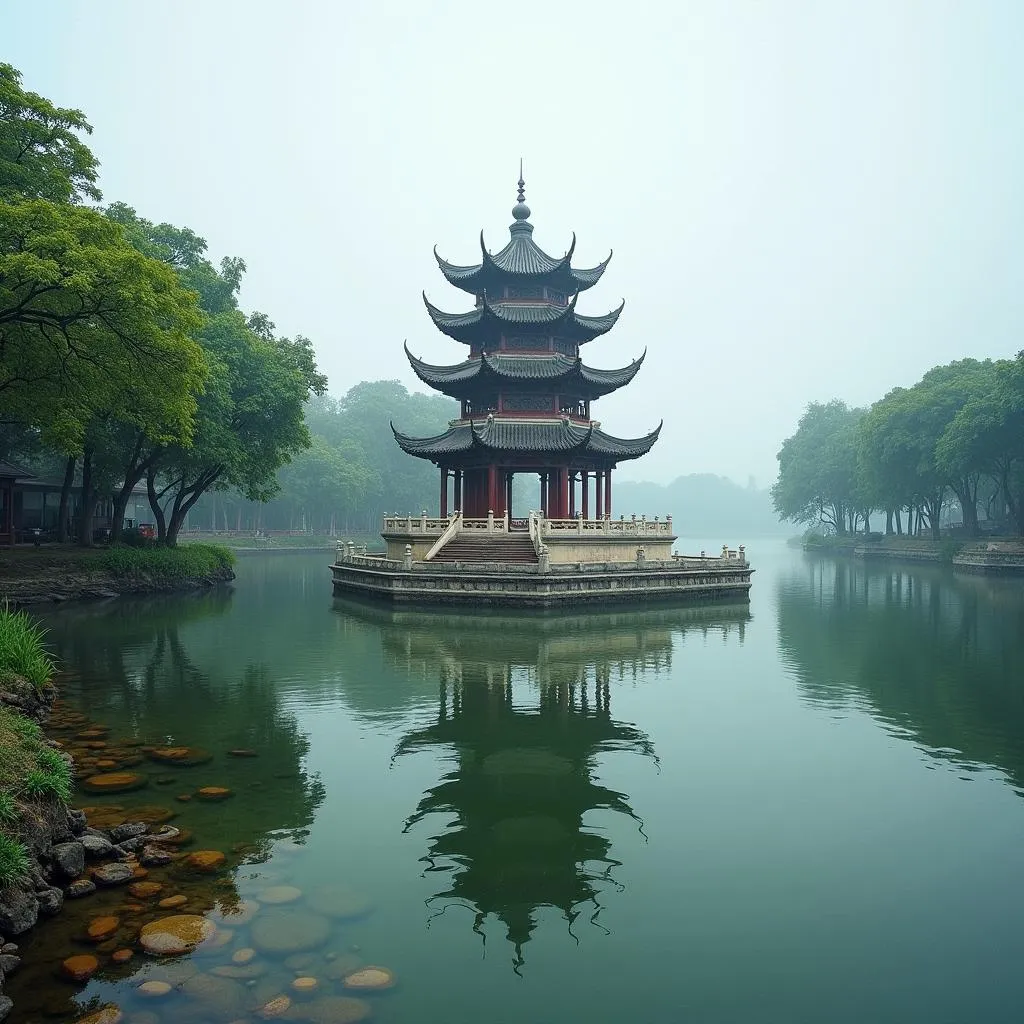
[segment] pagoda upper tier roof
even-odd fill
[[[487,251],[482,230],[480,235],[481,263],[469,266],[451,264],[439,255],[435,246],[434,255],[443,274],[449,283],[471,294],[480,295],[488,291],[499,293],[504,286],[521,287],[525,284],[543,285],[571,294],[589,289],[599,281],[611,259],[612,254],[595,267],[584,269],[571,267],[571,260],[576,244],[575,232],[568,250],[563,257],[553,257],[544,252],[532,238],[533,225],[524,220],[518,220],[510,226],[510,241],[495,255]]]
[[[646,352],[627,366],[620,369],[603,370],[587,366],[579,359],[555,353],[543,355],[524,355],[501,352],[474,357],[455,365],[445,366],[431,365],[414,357],[406,346],[405,351],[413,370],[424,383],[446,394],[459,398],[483,382],[534,381],[573,387],[593,398],[608,394],[630,383],[643,363]]]
[[[662,425],[643,437],[634,439],[621,439],[605,433],[592,423],[585,426],[567,418],[546,420],[500,419],[488,414],[487,420],[456,422],[445,433],[429,438],[415,438],[402,434],[391,425],[397,442],[404,451],[414,456],[435,461],[480,449],[505,453],[526,455],[573,454],[580,456],[596,456],[615,461],[635,459],[645,455],[658,439]]]
[[[449,314],[432,305],[424,293],[424,302],[433,322],[442,332],[456,340],[469,344],[492,341],[499,335],[512,329],[532,331],[537,328],[544,328],[544,334],[558,333],[583,344],[609,331],[615,324],[624,306],[624,300],[618,308],[602,316],[587,316],[576,313],[576,297],[565,306],[547,302],[491,301],[484,295],[481,304],[466,313]]]

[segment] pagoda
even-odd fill
[[[644,456],[657,440],[661,426],[641,438],[623,439],[604,432],[590,414],[593,401],[631,383],[643,363],[643,355],[621,369],[597,369],[582,362],[580,347],[612,330],[625,304],[602,316],[583,315],[576,310],[577,298],[599,282],[612,256],[593,268],[581,269],[571,266],[576,237],[563,257],[552,257],[535,243],[521,166],[509,242],[495,255],[487,251],[481,231],[481,262],[472,266],[453,265],[434,253],[446,281],[475,298],[470,312],[446,313],[423,298],[433,323],[444,334],[468,347],[468,358],[451,366],[431,365],[405,352],[420,381],[460,402],[460,415],[442,435],[418,439],[393,430],[398,444],[410,455],[432,461],[441,470],[440,517],[456,512],[466,519],[500,518],[513,525],[513,479],[516,474],[538,474],[540,481],[539,511],[546,519],[608,519],[612,510],[612,471],[619,462]]]

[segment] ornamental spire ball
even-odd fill
[[[520,164],[520,170],[518,184],[517,202],[512,211],[513,216],[516,221],[526,221],[532,212],[525,202],[525,183],[523,177],[522,158]]]

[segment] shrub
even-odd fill
[[[209,544],[189,544],[173,548],[156,545],[141,547],[115,545],[103,553],[100,559],[100,567],[119,576],[144,576],[167,579],[204,576],[231,567],[236,557],[224,546]]]
[[[21,676],[37,689],[49,682],[55,670],[55,665],[43,641],[46,632],[23,611],[12,611],[6,605],[0,611],[0,677]]]
[[[27,853],[23,845],[18,841],[10,837],[6,833],[0,832],[0,889],[5,889],[16,883],[28,873],[29,861]]]

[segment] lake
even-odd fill
[[[9,982],[16,1022],[73,1019],[75,1005],[115,1002],[139,1024],[256,1021],[253,1004],[286,992],[296,976],[317,978],[316,992],[294,997],[285,1019],[341,1022],[368,1012],[361,998],[383,1024],[558,1024],[802,1022],[1018,1022],[1024,1000],[1024,590],[1021,581],[956,578],[941,568],[877,567],[809,555],[768,541],[748,545],[755,573],[750,604],[522,615],[398,612],[332,598],[326,554],[243,559],[233,592],[73,605],[44,613],[61,664],[65,711],[108,728],[111,741],[204,748],[213,758],[192,768],[143,762],[147,788],[119,796],[81,796],[80,805],[164,808],[196,836],[190,848],[224,851],[228,863],[219,875],[186,878],[179,865],[149,875],[222,926],[216,947],[170,963],[136,954],[125,966],[107,965],[82,989],[54,978],[61,959],[82,950],[85,922],[104,912],[120,916],[122,933],[101,949],[100,960],[155,915],[153,905],[110,890],[79,900],[22,944],[27,963]],[[397,984],[386,992],[349,991],[341,980],[362,963],[389,968]],[[220,804],[180,799],[205,786],[227,786],[235,795]],[[177,988],[148,1000],[135,990],[142,980],[165,978]],[[242,948],[257,948],[243,973],[232,958]]]

